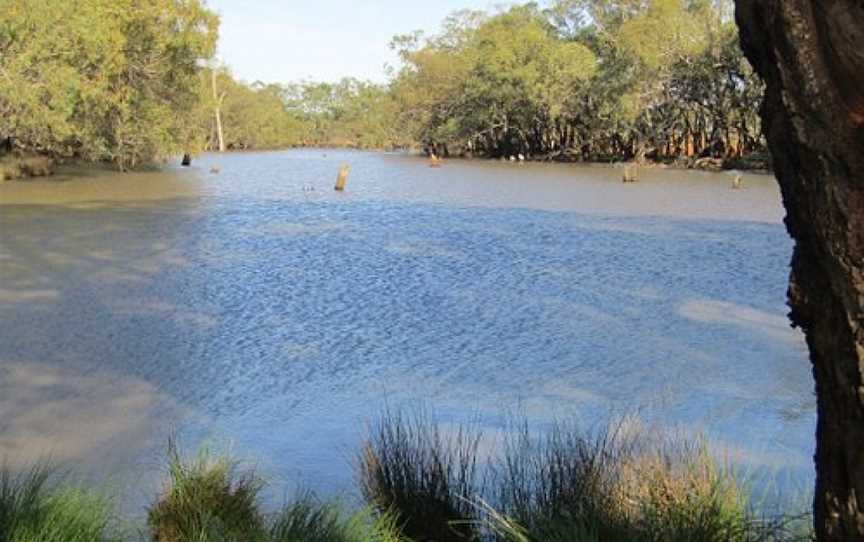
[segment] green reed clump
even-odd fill
[[[388,411],[371,430],[359,461],[360,489],[369,506],[356,512],[305,493],[274,514],[262,513],[259,498],[264,480],[224,454],[216,456],[205,449],[192,459],[183,459],[173,441],[169,443],[167,478],[164,490],[147,512],[148,537],[157,542],[480,542],[788,542],[813,540],[809,517],[758,516],[733,471],[715,459],[704,442],[677,436],[660,436],[625,422],[604,431],[584,432],[572,425],[556,424],[541,435],[532,434],[524,422],[505,432],[500,449],[492,450],[489,441],[483,440],[484,457],[480,456],[481,433],[475,426],[442,427],[423,414],[405,415]],[[105,542],[118,539],[107,501],[91,492],[56,483],[49,468],[40,465],[20,475],[0,468],[0,542]]]
[[[666,540],[670,541],[701,540],[711,542],[751,540],[756,533],[755,524],[748,511],[746,499],[731,469],[718,465],[702,443],[671,441],[657,444],[650,444],[618,465],[617,501],[619,513],[638,537],[643,540]]]
[[[239,463],[226,454],[214,454],[204,447],[194,458],[187,460],[182,458],[175,443],[171,440],[168,451],[168,479],[164,492],[149,510],[147,520],[151,538],[156,542],[398,542],[402,540],[399,527],[394,516],[367,509],[347,514],[339,503],[320,501],[310,494],[304,494],[282,508],[278,513],[270,515],[263,513],[259,501],[259,495],[264,486],[264,480],[252,470],[239,468]]]
[[[466,425],[447,433],[422,413],[407,416],[401,413],[386,412],[373,429],[363,448],[360,459],[359,475],[361,490],[366,500],[381,513],[395,512],[406,536],[417,541],[431,540],[439,542],[478,540],[476,508],[471,503],[480,493],[477,453],[481,434]]]
[[[72,487],[52,484],[52,472],[45,464],[40,464],[21,474],[15,474],[7,467],[0,468],[0,542],[101,542],[115,539],[109,529],[111,509],[106,499],[94,493]]]
[[[396,517],[390,514],[381,514],[367,507],[352,514],[346,514],[337,502],[320,502],[311,495],[303,495],[294,502],[286,506],[276,517],[270,529],[270,541],[275,542],[399,542],[403,540]]]
[[[526,426],[507,437],[502,461],[491,467],[496,481],[498,511],[487,506],[485,520],[494,538],[510,542],[691,542],[757,542],[807,540],[810,533],[797,531],[789,518],[764,518],[754,514],[734,472],[714,459],[704,442],[683,437],[659,438],[623,423],[612,429],[589,435],[572,426],[556,425],[543,438],[531,438]]]
[[[490,497],[499,510],[493,517],[510,517],[509,524],[517,525],[533,538],[553,541],[562,540],[616,540],[627,534],[626,525],[616,512],[617,466],[630,455],[635,443],[621,432],[604,431],[592,436],[586,435],[570,425],[556,424],[541,438],[533,437],[524,421],[507,433],[504,439],[501,457],[489,466],[490,477],[493,493]]]
[[[237,463],[226,454],[215,455],[205,448],[193,459],[185,460],[181,457],[176,445],[173,441],[169,443],[168,458],[168,481],[163,493],[148,511],[147,521],[153,540],[159,542],[253,542],[266,540],[267,531],[264,517],[259,508],[258,497],[264,486],[263,480],[253,471],[240,469]]]
[[[482,540],[516,542],[762,542],[806,540],[812,536],[792,518],[757,516],[732,469],[716,462],[704,442],[683,437],[659,437],[624,421],[604,431],[584,432],[572,425],[556,424],[542,436],[533,436],[524,422],[506,433],[500,452],[483,465],[478,460],[479,431],[460,429],[448,438],[440,427],[426,417],[387,412],[373,429],[360,458],[360,486],[367,501],[380,510],[393,510],[403,523],[405,534],[418,541]]]

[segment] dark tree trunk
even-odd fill
[[[817,535],[823,541],[864,540],[864,2],[857,0],[737,0],[737,17],[745,53],[768,85],[762,115],[787,211],[786,225],[796,241],[790,288],[791,318],[806,334],[815,376],[818,405],[817,447],[815,456],[817,480],[814,507]]]
[[[185,167],[191,166],[192,160],[192,158],[190,154],[184,154],[181,163],[182,166],[187,166]]]

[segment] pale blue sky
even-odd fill
[[[431,0],[427,2],[390,0],[362,1],[336,0],[208,0],[207,4],[222,16],[219,58],[232,68],[235,75],[247,81],[287,82],[300,80],[333,81],[345,76],[384,81],[384,63],[396,63],[396,58],[388,48],[391,37],[418,29],[433,33],[446,15],[461,8],[491,9],[503,2],[486,0]]]

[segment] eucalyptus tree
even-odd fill
[[[251,84],[236,80],[227,68],[219,68],[212,71],[208,70],[201,78],[202,112],[199,117],[198,132],[204,135],[205,150],[219,150],[219,131],[214,114],[216,99],[221,113],[222,134],[225,148],[229,150],[272,149],[293,147],[303,143],[303,139],[309,128],[304,121],[291,113],[283,100],[284,89],[281,85],[258,82]],[[213,80],[218,91],[215,97],[212,91]]]

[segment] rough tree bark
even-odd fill
[[[818,402],[817,444],[815,457],[817,480],[814,507],[817,536],[824,541],[864,540],[864,0],[736,0],[743,50],[767,84],[762,114],[787,212],[786,225],[796,242],[789,293],[792,321],[805,331],[811,354]]]

